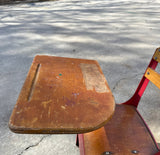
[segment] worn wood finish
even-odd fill
[[[157,48],[153,56],[153,59],[160,63],[160,48]]]
[[[146,70],[145,77],[148,79],[159,88],[160,88],[160,74],[156,72],[156,71],[150,68],[149,68]]]
[[[32,64],[18,99],[16,105],[13,110],[10,120],[9,125],[10,129],[14,132],[21,133],[79,133],[88,132],[94,130],[103,126],[111,117],[114,111],[115,105],[113,96],[100,67],[97,61],[92,60],[78,59],[67,58],[47,56],[36,56]]]
[[[144,122],[141,118],[139,114],[134,106],[127,105],[121,104],[123,105],[116,105],[116,108],[115,113],[110,121],[103,127],[95,131],[89,133],[83,134],[84,138],[84,145],[85,155],[102,155],[105,151],[118,155],[130,155],[134,154],[133,151],[138,151],[138,155],[153,155],[158,152],[158,149],[149,131]]]

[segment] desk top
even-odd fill
[[[115,105],[114,98],[100,67],[97,61],[93,60],[79,59],[68,58],[48,56],[43,56],[37,55],[34,59],[24,84],[20,93],[19,97],[11,115],[9,123],[9,127],[13,132],[20,133],[80,133],[89,132],[99,128],[103,126],[111,117],[114,111]]]

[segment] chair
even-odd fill
[[[160,75],[155,70],[156,66],[160,61],[160,48],[157,48],[143,76],[135,93],[127,102],[120,104],[116,104],[115,112],[112,118],[106,125],[99,129],[92,132],[77,135],[77,145],[79,146],[81,155],[109,155],[113,154],[118,155],[129,155],[133,154],[144,155],[160,155],[160,150],[152,134],[147,125],[138,111],[137,107],[142,96],[150,80],[154,84],[160,89]]]

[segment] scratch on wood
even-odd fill
[[[51,113],[51,107],[49,107],[48,113],[48,117],[50,117]]]
[[[80,69],[81,68],[84,80],[87,90],[91,90],[95,89],[96,92],[101,93],[109,92],[109,89],[107,87],[105,82],[106,82],[104,75],[101,73],[100,72],[96,64],[87,64],[81,63],[80,65]]]
[[[47,105],[47,104],[53,101],[51,100],[47,101],[43,101],[42,104],[44,107],[45,109]]]
[[[61,106],[61,108],[65,110],[66,109],[65,106]]]
[[[32,121],[32,123],[35,123],[38,119],[39,118],[34,118]]]

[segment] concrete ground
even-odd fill
[[[12,133],[8,128],[8,121],[17,98],[35,54],[47,54],[57,56],[80,58],[95,59],[99,62],[115,98],[116,103],[120,103],[125,101],[131,97],[135,90],[155,49],[160,45],[160,0],[142,0],[138,2],[131,0],[59,0],[61,1],[22,4],[16,5],[10,5],[0,6],[0,141],[0,154],[5,155],[63,155],[79,155],[79,150],[75,145],[75,135],[25,135]],[[160,143],[160,100],[159,96],[160,92],[153,84],[150,83],[142,99],[138,109],[142,114],[149,125],[157,141]]]

